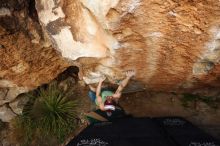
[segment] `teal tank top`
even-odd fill
[[[114,93],[111,91],[102,91],[101,94],[102,99],[103,103],[106,101],[107,96],[112,96]],[[95,101],[96,105],[99,106],[98,102],[97,101],[96,99]]]

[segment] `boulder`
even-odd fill
[[[29,99],[27,95],[23,94],[20,95],[13,101],[9,103],[10,108],[14,111],[13,112],[19,115],[22,114],[23,108],[28,101]]]
[[[87,84],[95,83],[99,81],[98,75],[106,75],[111,83],[116,83],[125,77],[124,71],[132,69],[137,72],[135,79],[143,82],[149,90],[160,91],[169,91],[182,92],[191,91],[195,89],[211,86],[218,89],[220,86],[220,66],[219,61],[220,57],[219,50],[220,29],[219,25],[220,15],[219,9],[220,5],[219,1],[200,2],[192,1],[135,0],[95,0],[91,2],[88,0],[77,0],[73,1],[69,0],[36,0],[36,8],[41,26],[45,28],[52,42],[53,46],[62,56],[71,60],[76,60],[80,64],[80,73]]]
[[[10,122],[16,115],[17,114],[13,113],[11,109],[5,105],[1,106],[0,107],[0,119],[4,122]]]

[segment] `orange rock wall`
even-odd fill
[[[50,81],[66,68],[71,65],[67,60],[74,60],[80,68],[80,78],[89,83],[97,82],[101,75],[106,75],[110,81],[115,83],[121,80],[124,76],[124,70],[133,69],[137,72],[135,79],[136,81],[143,82],[147,89],[158,91],[179,91],[183,92],[199,89],[218,89],[220,86],[220,67],[219,63],[220,59],[220,1],[214,0],[185,0],[181,1],[171,0],[95,0],[91,1],[87,0],[36,0],[37,15],[32,15],[27,17],[27,10],[23,11],[25,4],[21,10],[11,8],[6,5],[2,5],[0,10],[1,20],[6,17],[11,19],[16,18],[22,28],[16,29],[16,33],[9,33],[9,30],[4,30],[5,24],[1,30],[1,44],[0,55],[1,66],[0,75],[1,79],[8,80],[19,86],[33,88]],[[45,44],[45,39],[44,35],[48,35],[51,42],[46,41],[54,47]],[[59,53],[52,49],[55,48]],[[26,17],[28,21],[24,21]]]
[[[136,70],[137,74],[135,79],[144,83],[147,89],[158,91],[190,91],[198,89],[218,89],[220,86],[220,74],[219,70],[220,52],[220,2],[212,0],[201,1],[199,0],[186,0],[182,1],[168,0],[98,0],[91,1],[87,0],[79,0],[73,1],[68,0],[55,3],[56,7],[62,8],[62,12],[65,16],[62,17],[62,23],[68,26],[73,38],[72,42],[76,42],[81,43],[85,46],[90,43],[94,50],[84,47],[84,51],[79,57],[63,56],[77,61],[82,65],[80,66],[82,77],[87,83],[92,83],[97,82],[99,77],[103,74],[107,76],[110,81],[115,82],[120,81],[124,76],[124,71],[131,69]],[[73,45],[69,52],[77,52],[78,47]],[[66,52],[66,47],[57,47],[60,52]],[[94,57],[94,51],[103,52],[98,56]],[[46,9],[38,9],[38,13],[47,12]],[[51,39],[58,43],[65,42],[61,39],[58,41],[54,38]],[[44,4],[45,0],[38,0],[38,3]],[[41,24],[48,26],[40,18]],[[56,25],[62,30],[62,26]],[[62,34],[56,32],[58,36]]]
[[[146,83],[147,87],[153,90],[161,90],[165,91],[174,90],[186,90],[192,88],[208,87],[206,86],[220,88],[220,74],[219,70],[220,52],[220,27],[219,23],[220,13],[218,10],[220,9],[220,1],[177,1],[147,0],[137,1],[136,6],[131,13],[127,13],[123,10],[127,8],[130,2],[123,0],[112,10],[120,16],[124,15],[119,21],[116,27],[110,28],[111,32],[119,41],[122,46],[124,46],[116,51],[117,60],[120,62],[117,67],[124,70],[128,68],[135,68],[137,71],[137,79]],[[135,5],[134,3],[131,7]]]

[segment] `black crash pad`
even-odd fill
[[[174,146],[169,140],[163,137],[160,130],[157,125],[154,124],[150,118],[126,118],[124,119],[120,119],[116,120],[113,122],[108,122],[96,123],[88,127],[69,143],[67,146],[140,146],[144,145],[151,146]]]
[[[173,141],[176,145],[181,146],[220,146],[220,142],[216,139],[206,133],[200,129],[198,128],[188,121],[182,118],[178,117],[163,117],[159,118],[155,118],[153,120],[162,128],[165,133],[166,136]]]
[[[71,140],[67,146],[220,146],[219,141],[210,136],[199,129],[189,122],[182,118],[176,117],[149,118],[134,118],[130,117],[128,118],[124,118],[115,120],[111,122],[104,122],[96,123],[92,124],[82,131],[78,136]]]

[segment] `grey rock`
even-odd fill
[[[216,49],[211,53],[207,55],[206,55],[205,59],[215,63],[219,63],[220,61],[220,46],[219,49]]]
[[[4,105],[0,107],[0,119],[4,122],[10,122],[16,115],[16,114],[12,112],[12,110],[5,105]]]
[[[23,108],[28,101],[29,100],[28,96],[27,96],[24,94],[20,95],[13,101],[14,102],[9,103],[9,105],[14,112],[14,113],[18,114],[22,114]]]
[[[24,93],[29,91],[29,89],[25,87],[19,87],[11,82],[12,81],[4,80],[0,80],[0,106],[6,103],[8,103],[14,100],[19,94]]]
[[[8,141],[6,140],[8,139],[3,139],[2,142],[2,146],[11,146],[10,142]]]
[[[0,14],[1,18],[3,16],[10,16],[11,15],[11,11],[7,8],[6,8],[2,7],[4,8],[0,8]]]
[[[10,101],[14,100],[19,94],[23,93],[28,91],[29,90],[23,87],[16,87],[14,88],[10,88],[6,97],[7,100]]]
[[[8,101],[5,100],[8,92],[8,89],[6,88],[0,88],[0,106],[6,103]]]
[[[193,74],[196,75],[200,75],[209,73],[209,71],[213,69],[214,65],[215,64],[209,61],[205,61],[203,62],[199,62],[194,64],[193,69]]]

